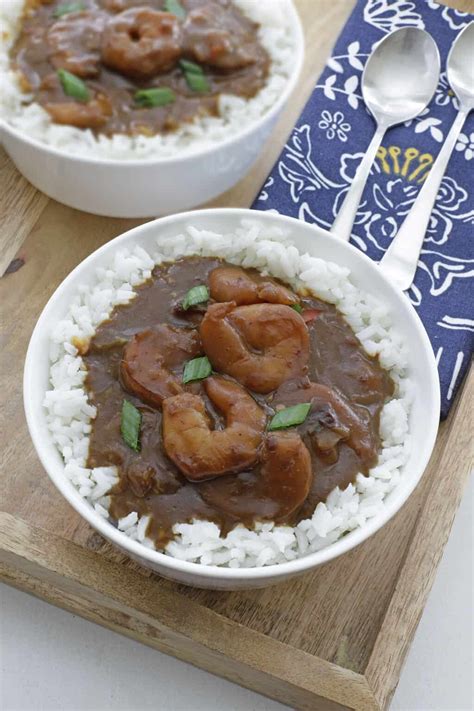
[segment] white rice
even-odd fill
[[[141,247],[118,250],[109,269],[97,268],[95,286],[82,286],[62,321],[56,325],[51,338],[51,389],[46,393],[44,403],[51,435],[65,462],[65,474],[80,493],[101,516],[108,518],[108,492],[118,479],[115,467],[86,468],[91,421],[97,413],[90,404],[84,384],[85,365],[71,341],[74,337],[89,338],[117,304],[125,304],[135,296],[134,287],[150,277],[154,265],[188,255],[217,256],[244,267],[255,267],[282,279],[298,290],[308,289],[317,296],[337,306],[353,329],[367,352],[379,357],[381,365],[388,370],[396,385],[395,396],[383,407],[380,430],[382,446],[377,464],[366,477],[361,474],[345,490],[333,489],[325,503],[318,504],[311,519],[303,520],[294,528],[267,523],[259,524],[252,531],[239,525],[224,538],[216,524],[204,521],[177,524],[174,528],[175,538],[166,548],[166,553],[179,559],[203,564],[233,567],[251,567],[275,564],[294,559],[328,546],[346,533],[362,526],[384,508],[384,498],[399,484],[409,453],[408,417],[412,390],[407,372],[406,348],[392,324],[388,308],[374,297],[356,288],[351,281],[349,271],[333,263],[298,252],[288,231],[262,224],[256,219],[242,221],[241,227],[232,234],[219,234],[190,227],[185,232],[167,239],[157,238],[157,253],[149,254]],[[118,522],[118,528],[131,538],[152,548],[154,544],[145,537],[149,517],[132,512]]]
[[[283,92],[293,71],[296,37],[292,15],[292,0],[232,0],[251,19],[260,24],[259,39],[270,55],[271,65],[267,84],[254,98],[247,100],[231,95],[220,96],[220,117],[203,117],[182,126],[176,132],[151,137],[117,134],[111,137],[95,136],[91,131],[53,124],[47,112],[38,104],[31,101],[33,97],[21,91],[17,75],[10,67],[8,52],[19,32],[21,15],[25,0],[0,0],[0,116],[10,125],[32,138],[68,153],[95,158],[126,160],[163,158],[192,153],[210,147],[244,131],[271,109]]]

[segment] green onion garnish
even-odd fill
[[[178,61],[182,70],[186,73],[203,74],[203,68],[198,64],[189,60],[182,59]]]
[[[187,362],[184,369],[183,376],[183,383],[187,383],[192,381],[201,380],[207,378],[212,372],[211,364],[207,356],[199,357]]]
[[[182,303],[182,309],[187,310],[192,306],[205,302],[209,301],[209,291],[206,285],[200,285],[190,289],[187,293]]]
[[[199,74],[187,72],[185,74],[186,81],[190,89],[195,92],[204,94],[210,91],[210,85],[207,79],[204,74]]]
[[[280,410],[276,414],[272,419],[268,427],[269,430],[276,430],[290,427],[302,424],[305,420],[311,408],[311,403],[303,403]]]
[[[122,405],[121,418],[121,435],[126,444],[132,449],[136,451],[140,451],[140,445],[139,441],[141,421],[141,413],[131,402],[124,400]]]
[[[164,106],[174,102],[176,99],[176,95],[170,88],[164,87],[154,88],[140,90],[135,93],[134,97],[135,101],[139,106],[148,108],[155,107]]]
[[[184,73],[187,84],[190,89],[198,93],[206,93],[210,91],[210,85],[201,66],[188,60],[183,59],[179,61],[180,66]]]
[[[58,76],[65,94],[82,102],[88,102],[90,98],[90,93],[88,88],[82,80],[73,74],[63,69],[59,69],[57,72]]]
[[[290,306],[292,307],[291,308],[295,310],[297,313],[302,314],[304,309],[303,308],[300,304],[294,304]]]
[[[72,13],[79,12],[85,9],[85,5],[81,2],[72,2],[59,6],[54,10],[53,15],[55,18],[59,18],[65,15]]]
[[[185,9],[178,0],[165,0],[164,7],[165,11],[173,14],[180,19],[185,19],[186,15],[186,11]]]

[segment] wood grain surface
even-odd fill
[[[80,615],[286,703],[295,708],[329,711],[386,709],[396,685],[404,659],[420,617],[462,493],[472,455],[472,375],[440,433],[430,465],[410,501],[389,524],[359,548],[309,574],[271,589],[229,593],[204,591],[177,585],[141,568],[106,543],[65,502],[44,473],[32,447],[23,416],[21,382],[27,344],[38,315],[61,280],[94,249],[139,222],[96,217],[59,205],[33,189],[0,151],[0,266],[2,275],[14,256],[13,270],[0,279],[0,308],[2,347],[0,358],[1,421],[3,440],[0,504],[0,576],[6,581]],[[296,0],[306,33],[307,54],[301,83],[255,168],[240,184],[211,204],[218,206],[248,206],[270,170],[313,85],[344,22],[353,7],[352,0]],[[451,3],[459,9],[474,11],[474,0]]]
[[[34,226],[39,216],[45,207],[49,198],[37,190],[18,172],[0,146],[0,276],[1,278]]]

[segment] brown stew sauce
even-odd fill
[[[165,324],[185,329],[197,330],[206,310],[206,305],[182,312],[180,305],[187,291],[195,285],[207,283],[210,271],[226,263],[217,259],[192,257],[156,267],[150,280],[136,289],[139,295],[129,304],[115,308],[110,319],[98,328],[84,357],[88,372],[86,382],[91,402],[98,408],[90,439],[88,467],[116,465],[121,479],[111,494],[110,513],[115,520],[135,510],[139,515],[152,514],[147,534],[160,549],[173,537],[172,526],[179,522],[190,522],[193,518],[215,521],[225,534],[239,523],[252,527],[256,521],[273,520],[279,499],[285,496],[284,487],[273,490],[271,499],[261,497],[259,493],[260,464],[247,471],[197,483],[188,481],[166,455],[163,448],[160,410],[150,407],[122,388],[119,371],[125,344],[138,332]],[[305,391],[309,381],[327,386],[344,397],[365,428],[365,445],[345,437],[330,405],[316,398],[305,422],[296,428],[310,452],[314,477],[310,492],[300,509],[279,522],[293,525],[312,514],[318,502],[324,501],[335,486],[345,487],[354,480],[358,472],[366,473],[376,463],[380,442],[378,433],[380,411],[387,398],[393,394],[393,382],[377,360],[367,355],[349,326],[334,306],[312,297],[303,297],[300,302],[305,310],[315,310],[318,314],[309,322],[310,352],[308,377],[287,381],[278,390],[267,395],[252,394],[271,420],[277,406],[306,402]],[[124,397],[133,403],[142,413],[141,449],[138,453],[129,448],[122,439],[120,431],[121,408]],[[222,428],[222,418],[206,396],[201,382],[186,384],[185,389],[202,396],[216,428]],[[183,366],[173,371],[181,378]]]
[[[19,71],[23,88],[49,112],[53,121],[93,130],[97,134],[133,134],[153,135],[174,130],[182,124],[203,115],[219,115],[218,100],[220,94],[230,94],[247,99],[256,95],[266,83],[270,62],[268,54],[258,41],[258,26],[247,18],[229,0],[179,0],[187,15],[183,20],[168,13],[165,18],[167,30],[158,31],[157,45],[152,50],[145,45],[142,33],[153,32],[154,23],[160,23],[157,13],[163,13],[166,0],[61,0],[30,0],[25,11],[22,28],[11,53],[13,67]],[[164,106],[140,108],[134,98],[137,90],[165,87],[174,91],[175,101]],[[65,94],[57,73],[57,69],[64,69],[77,76],[85,83],[90,93],[90,101],[82,103]],[[183,58],[201,65],[210,89],[201,93],[190,88],[179,62]],[[124,15],[125,33],[110,34],[111,24]],[[72,3],[81,10],[56,17],[61,8]],[[133,16],[139,7],[146,10],[142,15]],[[219,52],[215,60],[213,53],[216,46]]]

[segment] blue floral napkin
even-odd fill
[[[380,150],[359,209],[353,230],[352,242],[374,260],[379,261],[411,206],[455,118],[457,103],[446,77],[445,64],[450,47],[457,34],[474,16],[449,9],[430,0],[360,0],[356,5],[312,94],[280,157],[253,206],[260,210],[274,210],[328,228],[332,224],[374,130],[374,123],[362,101],[360,83],[363,67],[374,45],[386,34],[397,28],[408,25],[424,28],[431,33],[439,48],[442,64],[441,78],[432,102],[418,118],[389,131]],[[424,244],[416,279],[408,295],[428,330],[438,364],[442,391],[442,417],[446,416],[468,367],[474,343],[473,296],[474,270],[473,231],[474,213],[474,116],[471,112],[460,137],[440,189]]]

